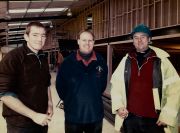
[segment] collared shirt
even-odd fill
[[[92,55],[88,61],[84,60],[80,55],[78,51],[77,50],[76,58],[78,61],[82,61],[85,66],[88,66],[93,60],[97,60],[95,52],[93,51]]]

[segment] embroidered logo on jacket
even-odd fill
[[[96,76],[100,78],[103,74],[103,68],[101,66],[97,66],[96,68],[97,72],[96,71]]]
[[[104,69],[100,66],[97,66],[96,69],[100,74],[103,70]]]

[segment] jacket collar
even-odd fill
[[[87,61],[83,59],[80,55],[78,51],[76,53],[76,57],[77,61],[82,61],[85,66],[88,66],[93,60],[97,60],[97,58],[95,52],[93,51],[91,58]]]
[[[156,57],[156,53],[150,48],[149,49],[147,52],[147,53],[144,54],[143,57],[146,58]],[[133,51],[129,53],[129,57],[132,58],[137,58],[137,53],[134,49]]]
[[[26,54],[29,55],[39,55],[37,56],[43,55],[44,56],[45,55],[42,50],[38,51],[38,53],[37,54],[33,52],[33,51],[28,48],[27,44],[24,44],[23,47],[25,51]]]
[[[149,45],[149,49],[150,47],[155,53],[157,57],[161,59],[170,57],[170,55],[168,53],[161,49],[156,47],[152,46]],[[129,54],[128,52],[125,56],[126,59],[129,55]]]
[[[168,53],[161,49],[153,46],[148,46],[153,50],[154,50],[157,56],[158,57],[162,59],[163,58],[171,57],[170,56]]]

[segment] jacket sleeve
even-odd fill
[[[65,83],[64,78],[64,73],[63,75],[64,71],[63,63],[59,68],[56,78],[56,89],[59,96],[61,100],[64,100],[64,94],[65,92],[64,93],[65,88],[64,85]]]
[[[115,114],[116,114],[117,110],[121,107],[126,107],[126,94],[125,89],[124,74],[124,70],[126,58],[123,58],[122,60],[113,74],[110,82],[111,86],[111,95],[112,109],[112,113]]]
[[[5,93],[0,93],[0,98],[3,96],[9,96],[16,97],[17,99],[17,95],[15,93],[11,92],[3,92]]]
[[[163,87],[162,94],[163,92],[161,103],[161,112],[159,118],[160,121],[164,122],[168,125],[173,127],[177,125],[177,117],[179,109],[180,103],[180,79],[175,69],[171,63],[166,57],[163,62],[162,60],[162,66],[161,66],[163,78]]]
[[[102,86],[102,94],[105,90],[107,85],[107,80],[108,68],[105,62],[103,60],[104,66],[103,74],[101,82]]]
[[[16,88],[18,81],[17,83],[19,68],[20,70],[20,63],[17,57],[18,56],[12,55],[11,51],[10,53],[9,53],[1,60],[0,65],[0,91],[1,95],[8,94],[10,94],[10,92],[14,93],[15,91],[14,89]],[[13,93],[12,95],[14,95]]]

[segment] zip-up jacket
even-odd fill
[[[96,52],[96,56],[97,60],[93,60],[88,66],[85,66],[82,61],[78,61],[76,58],[76,53],[73,53],[63,61],[59,70],[56,80],[56,88],[58,93],[60,97],[64,102],[65,121],[69,123],[79,123],[83,124],[87,123],[91,123],[95,122],[102,121],[104,114],[103,107],[102,94],[104,91],[106,87],[107,79],[107,66],[105,62],[102,57],[98,54]]]
[[[160,49],[155,47],[149,46],[156,54],[157,57],[155,58],[153,66],[153,88],[152,88],[155,107],[156,110],[160,112],[159,116],[159,120],[166,123],[168,125],[165,129],[165,133],[178,133],[178,128],[177,130],[178,125],[177,116],[180,104],[179,105],[180,99],[180,79],[175,69],[168,59],[169,55],[169,54],[164,51]],[[111,89],[112,109],[112,113],[116,114],[115,121],[115,129],[119,131],[122,124],[124,119],[123,119],[117,114],[117,110],[122,107],[127,107],[127,99],[128,91],[127,91],[131,73],[131,62],[129,59],[129,54],[127,54],[121,61],[117,68],[113,74],[111,80]]]
[[[47,60],[44,53],[43,54],[40,50],[38,54],[36,54],[30,50],[26,45],[23,46],[15,49],[11,51],[4,57],[0,63],[0,94],[3,95],[13,94],[28,107],[37,112],[42,113],[46,113],[48,105],[48,95],[47,91],[50,84],[50,75]],[[3,115],[9,123],[19,126],[29,126],[34,123],[32,120],[24,116],[23,116],[12,110],[5,105],[3,105]]]

